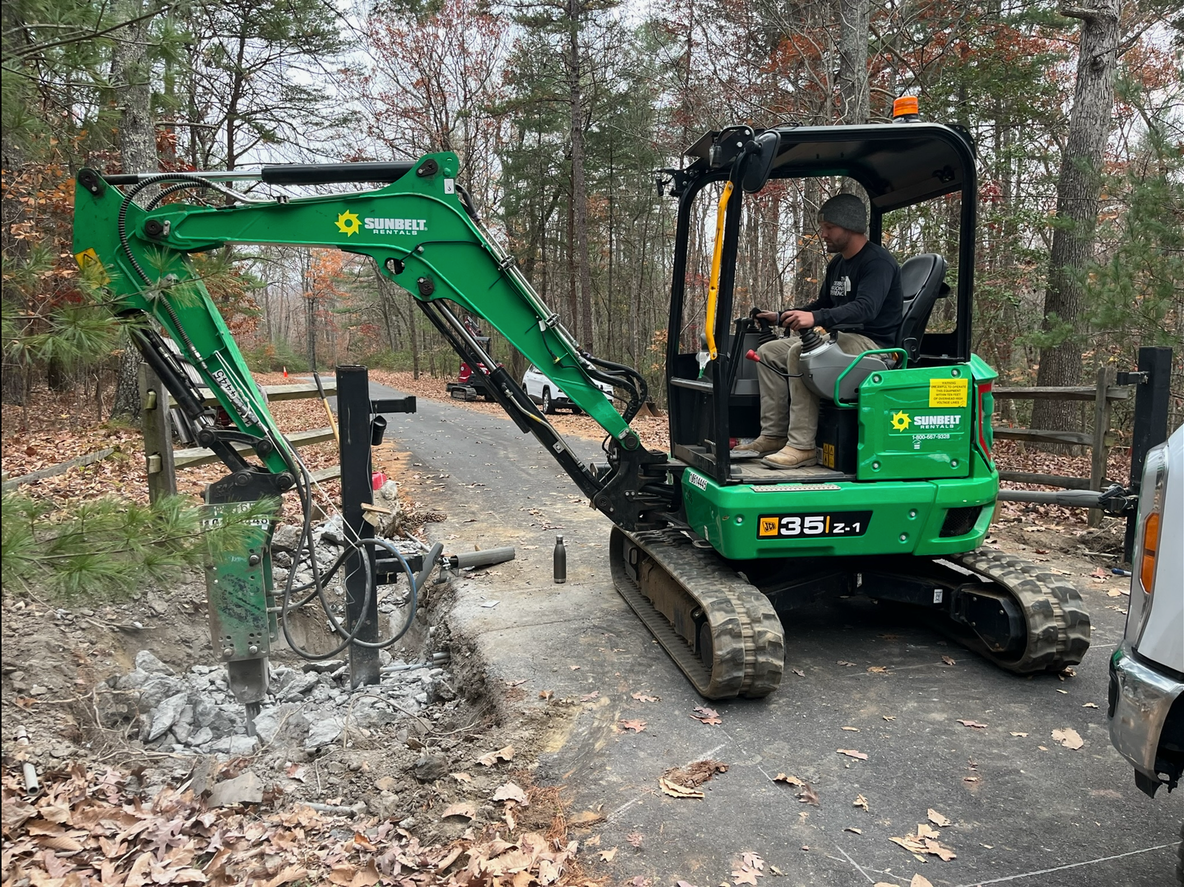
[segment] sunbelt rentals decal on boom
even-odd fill
[[[412,235],[426,231],[426,220],[422,219],[402,218],[378,218],[368,217],[362,218],[350,211],[346,211],[339,214],[336,221],[336,228],[348,237],[352,236],[364,227],[366,231],[376,234]]]

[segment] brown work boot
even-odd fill
[[[787,439],[783,437],[775,437],[762,434],[750,442],[736,446],[731,452],[733,458],[752,458],[770,453],[774,453],[786,446]]]
[[[768,467],[780,469],[792,469],[813,466],[817,464],[817,448],[803,449],[798,449],[788,445],[777,452],[763,458],[762,463]]]

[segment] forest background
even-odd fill
[[[395,0],[336,6],[323,0],[12,0],[3,5],[3,399],[24,404],[35,389],[73,390],[124,417],[136,414],[135,359],[97,294],[81,284],[71,252],[72,175],[85,164],[106,172],[238,168],[262,162],[412,159],[428,151],[457,151],[463,181],[528,278],[580,341],[602,356],[638,367],[661,389],[675,204],[655,188],[654,169],[680,165],[679,154],[704,131],[740,121],[756,125],[888,122],[895,96],[918,95],[924,119],[962,125],[975,137],[980,167],[974,347],[1010,384],[1073,385],[1091,381],[1101,365],[1133,370],[1139,346],[1174,345],[1173,427],[1184,413],[1184,17],[1171,0],[1086,0],[1080,5],[1012,0],[937,2],[894,0],[679,0],[651,5],[606,0]],[[348,361],[450,377],[458,364],[406,294],[364,264],[336,251],[245,247],[208,257],[211,289],[254,369],[299,371]],[[809,185],[769,189],[750,205],[748,226],[790,226],[798,251],[791,266],[753,237],[741,260],[767,287],[736,298],[788,304],[813,298],[824,257],[815,235],[815,209],[828,194]],[[1038,401],[1042,416],[1004,416],[1036,427],[1080,430],[1081,407],[1067,402]],[[494,353],[519,377],[525,365],[506,343],[494,341]]]

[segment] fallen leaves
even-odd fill
[[[635,700],[648,703],[652,703],[660,701],[660,697],[646,694],[640,691],[631,694],[631,698]]]
[[[853,802],[852,806],[863,809],[866,811],[870,812],[868,801],[862,794],[859,794]]]
[[[513,745],[502,748],[482,756],[477,759],[477,763],[490,768],[499,762],[512,762],[515,752]]]
[[[670,768],[661,775],[665,778],[686,788],[696,788],[713,778],[718,773],[726,773],[730,765],[713,759],[703,759],[690,764],[685,768]]]
[[[932,824],[939,827],[946,827],[952,824],[950,820],[942,814],[931,808],[927,810],[927,817]]]
[[[524,807],[529,805],[529,801],[525,792],[521,787],[512,782],[507,782],[495,790],[491,800],[498,802],[513,801]]]
[[[732,872],[733,885],[757,885],[757,878],[764,876],[764,860],[758,855],[752,852],[744,852]]]
[[[713,759],[704,759],[693,763],[684,768],[669,768],[659,779],[659,785],[664,793],[673,797],[702,799],[705,795],[698,787],[713,778],[715,774],[727,772],[729,765]]]
[[[837,749],[837,753],[860,760],[868,760],[868,755],[859,751],[851,749]]]
[[[1071,750],[1076,750],[1084,747],[1084,741],[1077,731],[1071,728],[1065,728],[1061,729],[1054,729],[1052,732],[1052,739],[1059,742],[1062,746]]]
[[[623,719],[618,722],[619,727],[621,731],[631,731],[635,733],[639,733],[645,730],[647,726],[647,721],[636,719],[629,720]]]
[[[888,839],[915,855],[919,860],[924,861],[926,855],[934,855],[946,862],[957,857],[952,849],[941,844],[939,840],[941,834],[925,823],[919,823],[914,831],[902,837],[892,837]]]
[[[814,806],[820,806],[820,798],[816,791],[809,783],[795,776],[784,773],[780,773],[774,778],[774,782],[782,782],[797,788],[796,796],[800,803],[808,804]],[[801,816],[807,816],[804,811]]]
[[[466,838],[437,846],[427,846],[392,822],[345,818],[299,806],[274,813],[257,807],[246,814],[230,810],[211,811],[192,791],[163,787],[146,803],[137,784],[116,771],[92,772],[77,763],[70,771],[48,771],[43,781],[45,794],[34,805],[22,801],[23,785],[15,776],[3,776],[5,882],[38,884],[44,887],[104,883],[136,887],[164,884],[180,885],[281,887],[298,883],[336,885],[340,887],[374,887],[378,884],[554,884],[570,866],[578,846],[528,831],[512,842],[499,836]],[[508,781],[494,793],[494,799],[524,805],[527,797],[522,788]],[[440,818],[476,819],[475,804],[462,802],[445,807]],[[463,872],[455,867],[462,856],[468,856]]]
[[[952,666],[956,665],[956,660],[952,657],[948,655],[942,655],[941,660],[943,664],[948,666]]]
[[[708,725],[717,725],[723,723],[719,715],[715,710],[701,706],[696,706],[690,717]]]
[[[672,797],[683,799],[702,799],[706,796],[703,791],[696,789],[688,788],[671,781],[664,777],[659,777],[659,786],[664,793]]]
[[[964,726],[975,729],[985,729],[989,726],[984,723],[980,723],[976,721],[967,719],[959,719],[958,722]]]

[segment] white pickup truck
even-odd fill
[[[1184,769],[1184,425],[1148,453],[1141,482],[1129,608],[1124,637],[1111,658],[1109,669],[1109,725],[1112,744],[1134,766],[1136,786],[1152,797],[1161,784],[1175,789]]]

